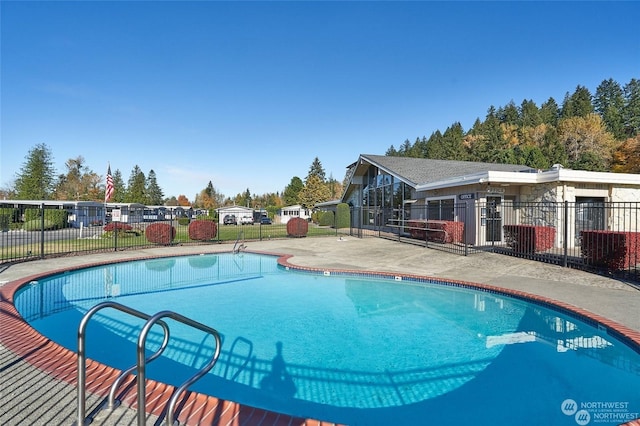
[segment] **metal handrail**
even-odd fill
[[[187,388],[211,370],[217,361],[220,354],[221,346],[221,340],[218,331],[212,328],[177,313],[170,311],[161,311],[149,319],[142,329],[138,339],[138,346],[137,350],[138,362],[137,402],[138,408],[138,426],[144,426],[146,422],[146,382],[145,378],[146,370],[146,366],[144,354],[144,349],[147,335],[152,326],[163,318],[168,317],[200,330],[213,336],[216,343],[216,347],[211,360],[194,375],[177,388],[170,399],[166,416],[166,425],[173,426],[174,418],[174,413],[178,398]]]
[[[107,301],[96,305],[85,313],[80,323],[78,330],[77,369],[78,402],[77,421],[77,426],[81,426],[85,424],[86,410],[86,342],[85,338],[87,325],[92,316],[99,311],[105,308],[113,308],[148,321],[152,316],[113,301]],[[158,357],[166,347],[169,337],[169,330],[167,324],[161,320],[157,322],[165,330],[165,337],[162,345],[160,349],[148,359],[149,362]],[[123,378],[137,367],[137,365],[120,375],[112,387],[109,402],[111,408],[113,408],[111,397],[115,392],[115,387],[117,387]]]
[[[240,231],[234,244],[234,246],[232,252],[235,253],[239,253],[242,249],[246,247],[244,244],[244,231]],[[239,247],[238,245],[239,241],[240,243]]]
[[[122,382],[127,376],[137,369],[138,366],[137,363],[121,373],[111,387],[109,395],[108,404],[108,409],[113,410],[116,406],[115,402],[116,398],[116,393]],[[165,332],[163,341],[161,347],[152,355],[146,359],[146,363],[150,362],[161,356],[168,344],[170,336],[170,332],[168,326],[163,322],[158,322],[163,328]]]

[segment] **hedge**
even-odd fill
[[[350,228],[351,224],[351,217],[350,208],[347,203],[341,203],[337,205],[336,212],[336,228],[340,229],[341,228]]]
[[[633,267],[640,262],[640,257],[638,253],[640,246],[640,232],[634,232],[608,231],[598,230],[590,230],[586,231],[581,231],[581,249],[582,255],[587,264],[597,266],[603,266],[612,271],[626,269]]]
[[[406,221],[409,227],[409,231],[412,238],[443,243],[463,242],[464,232],[464,223],[457,221],[427,220],[421,219],[423,220],[412,220]]]
[[[505,239],[507,245],[517,252],[522,253],[527,253],[542,252],[550,249],[554,247],[556,232],[554,227],[545,226],[523,225],[504,225]]]

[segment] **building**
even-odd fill
[[[640,175],[630,174],[594,172],[567,169],[559,165],[544,171],[519,165],[425,159],[362,154],[349,168],[348,184],[341,200],[356,208],[359,216],[352,218],[363,226],[403,226],[407,220],[440,220],[464,222],[466,228],[472,231],[465,233],[466,243],[478,245],[503,240],[502,229],[505,224],[517,223],[555,227],[556,231],[556,246],[561,247],[564,240],[563,220],[557,213],[549,214],[518,208],[524,203],[540,203],[554,206],[566,202],[574,204],[569,219],[573,226],[567,225],[566,238],[573,245],[578,243],[580,229],[600,229],[638,231],[637,209],[626,209],[623,213],[606,207],[606,203],[634,203],[640,201]]]
[[[105,205],[101,203],[92,201],[59,201],[21,200],[0,200],[0,208],[9,208],[16,209],[20,220],[24,220],[25,210],[29,209],[40,208],[57,209],[66,210],[68,214],[67,219],[70,227],[78,228],[89,226],[102,225],[105,218]]]
[[[280,223],[285,224],[291,219],[297,217],[307,220],[311,220],[312,210],[304,207],[300,205],[293,205],[291,206],[287,206],[280,209],[278,214]]]
[[[228,207],[223,207],[216,210],[218,214],[218,221],[220,225],[223,225],[225,216],[235,216],[236,222],[238,224],[240,224],[240,219],[244,217],[249,217],[253,218],[254,214],[254,210],[250,208],[246,207],[238,206],[226,206]]]

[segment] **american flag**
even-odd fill
[[[110,166],[109,164],[106,179],[105,199],[105,203],[109,201],[113,195],[114,191],[114,187],[113,178],[111,172]]]

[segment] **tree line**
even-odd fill
[[[227,197],[217,190],[211,182],[190,201],[185,195],[174,196],[165,198],[153,168],[146,175],[137,164],[133,168],[126,183],[120,170],[116,169],[112,174],[114,193],[109,201],[116,203],[138,203],[146,205],[186,206],[211,210],[224,206],[235,205],[266,209],[272,213],[286,205],[300,204],[307,207],[338,197],[342,192],[342,184],[331,177],[327,179],[321,161],[315,157],[304,182],[298,177],[293,177],[282,193],[278,192],[259,195],[251,194],[249,189],[233,197]],[[66,172],[56,176],[52,152],[46,144],[38,144],[28,152],[12,186],[0,190],[0,196],[6,199],[29,200],[60,200],[90,201],[103,202],[105,194],[104,178],[89,168],[81,155],[65,162]]]
[[[496,163],[522,164],[533,168],[546,169],[557,163],[578,170],[640,173],[640,80],[633,79],[623,87],[612,79],[607,79],[598,86],[594,96],[586,87],[578,85],[573,93],[567,92],[561,106],[551,97],[539,107],[531,100],[523,100],[519,106],[512,101],[505,106],[497,108],[490,106],[483,122],[478,117],[469,131],[465,131],[459,122],[454,123],[442,132],[438,129],[428,137],[417,138],[412,144],[408,139],[396,149],[393,145],[386,151],[386,155],[438,159],[475,161]]]

